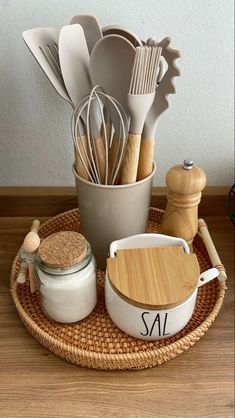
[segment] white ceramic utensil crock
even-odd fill
[[[108,312],[113,322],[124,332],[136,338],[146,340],[158,340],[167,338],[176,334],[184,328],[190,319],[193,313],[196,301],[197,293],[199,287],[207,283],[218,276],[218,269],[212,268],[199,275],[198,283],[192,294],[182,303],[176,306],[160,309],[138,306],[126,300],[114,287],[109,279],[107,269],[105,279],[105,301]],[[141,234],[110,243],[110,257],[115,257],[117,249],[156,247],[173,246],[181,246],[188,255],[189,249],[187,244],[183,239],[166,236],[159,234]]]

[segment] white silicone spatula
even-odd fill
[[[83,28],[80,24],[71,24],[63,27],[60,32],[59,41],[59,54],[62,73],[66,87],[75,106],[79,104],[84,97],[90,93],[92,87],[89,72],[89,64],[90,56]],[[91,110],[92,114],[92,130],[94,134],[95,147],[96,147],[100,173],[101,173],[101,180],[103,180],[105,171],[104,163],[105,159],[105,151],[102,140],[98,123],[96,117],[96,109],[92,106]],[[86,110],[83,111],[82,118],[86,124],[87,115]]]
[[[82,26],[86,40],[88,48],[90,54],[94,46],[98,41],[100,39],[103,37],[101,29],[99,24],[95,16],[89,15],[75,15],[71,20],[70,24],[79,24]]]
[[[85,95],[89,94],[91,87],[91,83],[89,75],[89,53],[83,29],[78,23],[74,25],[68,25],[63,27],[60,32],[59,39],[59,56],[62,73],[67,90],[75,106],[77,106]]]

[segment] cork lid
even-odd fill
[[[77,232],[73,231],[62,231],[53,234],[44,239],[41,243],[38,250],[38,255],[42,261],[49,267],[56,268],[63,268],[70,267],[78,263],[83,260],[86,255],[87,251],[87,247],[88,243],[84,236]]]
[[[115,291],[124,299],[133,305],[155,309],[163,309],[176,306],[184,302],[196,289],[200,272],[200,268],[195,254],[185,254],[183,247],[173,247],[140,248],[134,249],[121,249],[117,250],[117,257],[107,259],[107,271],[110,282]]]

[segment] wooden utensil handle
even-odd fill
[[[34,231],[34,232],[38,233],[38,232],[40,225],[40,221],[38,219],[34,219],[31,226],[30,231]]]
[[[153,166],[153,162],[154,150],[155,140],[142,139],[141,141],[140,150],[139,162],[138,167],[137,180],[141,180],[145,178],[151,174],[152,172]]]
[[[98,163],[99,170],[101,181],[102,185],[103,184],[105,183],[106,171],[106,160],[105,149],[102,137],[101,136],[99,137],[94,139],[94,144],[96,151]]]
[[[112,140],[112,144],[109,150],[109,164],[110,172],[112,172],[112,171],[117,154],[119,149],[121,139],[114,137]]]
[[[77,174],[81,177],[86,180],[89,180],[89,175],[84,166],[89,167],[88,162],[88,148],[87,137],[85,134],[80,137],[76,137],[76,141],[79,141],[79,149],[82,157],[84,161],[84,164],[83,163],[77,148],[76,149],[76,145],[74,148],[75,156],[75,165]]]
[[[207,225],[203,219],[199,219],[198,222],[198,229],[201,236],[205,245],[211,261],[212,265],[219,270],[219,274],[218,279],[221,281],[225,281],[227,278],[226,272],[224,267],[220,259],[212,239],[209,232]]]
[[[117,165],[118,160],[119,162],[121,152],[122,144],[125,140],[122,138],[118,138],[114,136],[112,140],[112,144],[110,149],[109,150],[109,161],[110,177],[112,176],[113,176],[114,172],[113,169],[115,168],[116,171]],[[114,184],[118,184],[119,180],[120,173],[122,169],[122,163],[121,166],[115,180]],[[110,182],[112,179],[110,178]],[[115,163],[116,160],[116,165]]]
[[[37,289],[36,285],[35,268],[34,264],[31,262],[29,262],[28,265],[29,272],[30,284],[30,289],[31,293],[35,293]]]
[[[140,149],[141,137],[141,135],[137,135],[129,133],[125,155],[122,172],[121,179],[121,184],[128,184],[136,182],[137,176],[138,165]]]

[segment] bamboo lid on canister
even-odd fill
[[[41,243],[38,250],[38,255],[42,262],[46,264],[48,267],[55,268],[64,268],[71,267],[79,263],[86,256],[88,243],[84,236],[78,232],[72,231],[62,231],[53,234],[45,238]]]
[[[195,254],[185,254],[183,247],[173,247],[140,248],[134,249],[121,249],[117,250],[117,257],[107,259],[107,271],[110,282],[114,290],[125,300],[134,305],[151,309],[164,309],[176,306],[184,302],[196,289],[200,273],[200,268]]]

